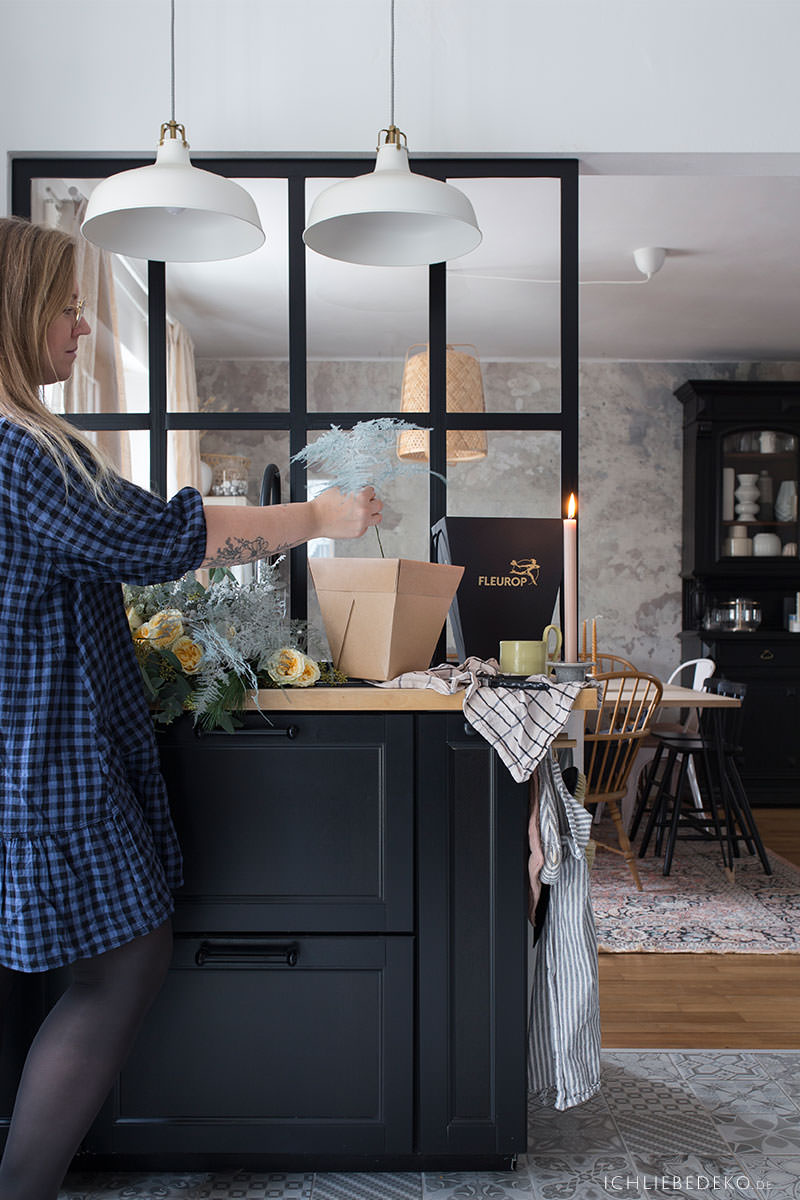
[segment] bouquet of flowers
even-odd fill
[[[276,576],[277,563],[260,565],[258,579],[241,586],[230,571],[220,567],[209,572],[209,586],[203,586],[192,572],[176,582],[144,586],[123,584],[127,616],[145,688],[157,724],[168,725],[184,711],[191,711],[205,729],[220,728],[232,732],[236,723],[234,712],[242,707],[248,692],[267,687],[310,686],[322,679],[329,683],[343,682],[344,677],[308,657],[300,647],[306,639],[303,625],[287,618],[284,587]]]

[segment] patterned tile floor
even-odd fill
[[[562,1113],[529,1104],[529,1153],[519,1160],[516,1171],[505,1173],[400,1173],[368,1174],[249,1172],[213,1174],[105,1175],[69,1176],[59,1200],[308,1200],[641,1200],[669,1196],[676,1200],[800,1200],[800,1051],[646,1051],[624,1050],[603,1053],[603,1092],[582,1106]]]

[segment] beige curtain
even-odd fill
[[[72,377],[63,388],[63,410],[67,413],[114,413],[126,411],[125,386],[111,255],[88,242],[79,232],[88,202],[75,186],[65,187],[66,194],[58,195],[48,186],[44,193],[34,190],[32,197],[33,221],[60,229],[74,237],[76,242],[76,269],[79,294],[85,297],[91,333],[81,339],[81,352]],[[180,412],[198,412],[194,349],[191,337],[180,323],[167,320],[167,369],[168,409]],[[199,431],[181,431],[170,434],[168,461],[168,496],[187,485],[199,488],[201,484]],[[124,476],[131,477],[131,454],[130,435],[125,431],[100,431],[91,435]]]
[[[168,407],[173,412],[198,412],[198,404],[193,339],[179,322],[169,321],[167,329],[167,385]],[[201,490],[199,430],[171,432],[168,459],[168,496],[185,486],[191,486]]]
[[[80,233],[80,225],[84,217],[87,201],[75,188],[70,188],[70,198],[45,200],[41,211],[33,213],[34,219],[61,229],[76,239],[76,275],[79,295],[86,298],[87,317],[92,332],[81,339],[81,350],[75,369],[63,389],[64,412],[69,413],[122,413],[126,411],[125,390],[111,256],[88,242]],[[99,431],[89,435],[125,477],[131,478],[131,450],[129,433],[125,431]]]

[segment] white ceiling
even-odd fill
[[[797,176],[584,174],[580,180],[580,353],[586,359],[678,361],[800,360],[800,180]],[[472,200],[485,237],[476,251],[448,264],[448,340],[475,343],[483,359],[554,359],[559,353],[558,184],[552,180],[468,180],[457,183]],[[171,313],[191,330],[199,357],[286,357],[287,260],[284,185],[278,181],[243,181],[256,199],[268,237],[265,246],[255,254],[227,263],[168,266],[168,303]],[[308,252],[309,354],[312,358],[402,357],[410,344],[426,339],[426,273],[423,268],[372,268],[345,265]],[[648,281],[635,267],[632,251],[642,246],[663,246],[668,253],[663,268]]]
[[[800,4],[779,0],[602,0],[397,0],[396,120],[408,134],[411,156],[524,155],[576,158],[581,169],[581,354],[587,358],[678,360],[799,359],[798,310],[800,182],[796,89]],[[388,115],[390,65],[389,0],[176,0],[176,98],[178,118],[186,121],[196,166],[205,154],[343,155],[368,153]],[[0,0],[0,189],[8,201],[9,164],[14,155],[140,156],[151,152],[169,106],[169,0],[82,0],[80,20],[63,0]],[[476,343],[483,357],[554,357],[558,354],[558,287],[529,279],[551,279],[557,273],[554,186],[467,183],[486,237],[478,251],[449,265],[449,338]],[[269,237],[263,251],[233,263],[170,269],[170,308],[192,329],[199,355],[286,355],[285,198],[251,181]],[[309,351],[314,357],[397,356],[425,336],[426,301],[421,273],[350,268],[309,255]],[[669,253],[660,274],[642,284],[631,251],[642,245],[664,245]]]

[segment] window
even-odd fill
[[[91,315],[103,335],[75,396],[53,395],[47,401],[108,446],[129,477],[166,495],[185,482],[202,487],[204,458],[218,466],[220,455],[234,456],[246,476],[249,502],[258,503],[261,474],[270,462],[281,468],[284,500],[306,498],[305,470],[289,460],[320,430],[376,416],[399,416],[404,367],[412,353],[424,353],[430,381],[429,413],[408,418],[430,427],[428,487],[400,485],[386,501],[383,547],[390,556],[424,557],[430,528],[442,515],[559,515],[559,498],[577,490],[577,163],[563,160],[512,159],[414,160],[414,168],[454,183],[471,197],[484,233],[484,243],[468,257],[428,268],[362,268],[322,258],[305,249],[301,236],[310,202],[327,183],[372,169],[370,160],[243,159],[205,160],[204,167],[235,178],[252,193],[267,233],[266,245],[252,255],[222,263],[186,264],[141,263],[110,255],[109,311]],[[12,165],[13,208],[20,216],[79,223],[81,206],[101,177],[139,164],[130,161],[17,158]],[[486,411],[453,408],[447,398],[448,347],[478,360]],[[307,615],[306,550],[291,551],[289,568],[293,616]],[[448,435],[485,436],[486,457],[447,464]],[[497,278],[514,279],[514,304],[500,303]]]

